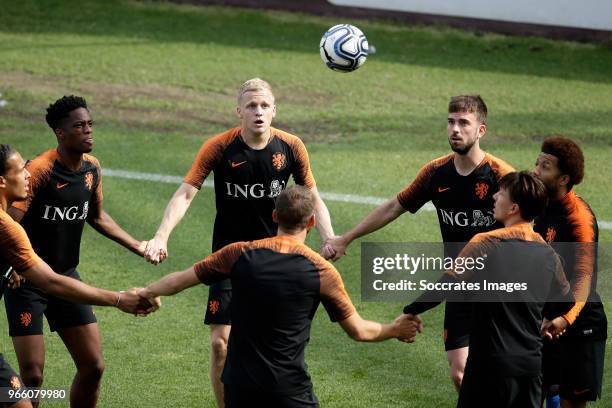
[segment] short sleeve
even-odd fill
[[[487,153],[487,157],[489,158],[489,163],[495,174],[496,178],[498,182],[507,174],[516,171],[513,167],[504,161],[498,158]]]
[[[196,156],[189,171],[184,178],[184,182],[191,185],[196,188],[200,189],[206,178],[218,164],[221,160],[225,149],[229,143],[238,133],[238,129],[233,129],[213,137],[204,142]]]
[[[311,168],[308,153],[304,144],[300,139],[296,137],[292,147],[296,162],[294,167],[293,176],[295,183],[310,188],[314,188],[316,184]]]
[[[93,168],[92,171],[88,171],[84,176],[84,182],[86,187],[92,189],[92,195],[91,202],[89,205],[88,219],[99,216],[102,212],[103,204],[102,171],[100,163],[95,157],[88,155],[84,156],[91,164]],[[95,177],[93,176],[95,171]]]
[[[321,301],[329,316],[332,322],[336,322],[344,320],[354,314],[356,310],[349,297],[344,286],[341,276],[338,272],[329,262],[325,262],[320,270],[320,291]]]
[[[200,281],[207,285],[224,279],[229,278],[232,267],[241,255],[246,244],[245,242],[237,242],[226,246],[210,255],[203,260],[193,265],[197,276]]]
[[[432,199],[430,191],[431,191],[431,181],[436,167],[432,161],[426,165],[422,167],[413,182],[409,185],[397,195],[398,202],[408,211],[415,214],[421,207]]]
[[[458,280],[471,281],[477,279],[476,273],[483,269],[479,267],[459,267],[458,260],[461,259],[465,260],[468,259],[475,260],[481,258],[485,258],[495,250],[500,247],[500,240],[497,238],[492,236],[488,233],[479,233],[474,236],[463,248],[455,259],[454,264],[456,268],[448,270],[445,272]]]
[[[0,256],[5,263],[13,267],[16,271],[21,272],[31,268],[42,260],[36,255],[26,234],[24,229],[19,224],[12,220],[8,214],[2,213],[0,223]]]

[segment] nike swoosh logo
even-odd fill
[[[446,188],[439,187],[438,190],[438,192],[444,192],[451,189],[449,188],[451,187],[446,187]]]
[[[67,186],[70,183],[65,183],[63,184],[57,183],[56,187],[58,188],[56,189],[61,189]]]
[[[232,168],[235,168],[240,166],[245,163],[247,162],[245,161],[244,161],[236,163],[232,161],[230,163]]]
[[[579,390],[581,391],[575,390],[574,389],[573,394],[576,395],[580,395],[585,393],[591,390],[589,389],[585,389],[583,390]]]

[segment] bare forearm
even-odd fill
[[[362,342],[377,342],[386,340],[392,338],[396,338],[408,343],[413,342],[417,332],[422,332],[423,327],[421,319],[418,316],[403,314],[399,316],[390,324],[383,324],[373,321],[363,320],[357,312],[339,322],[344,331],[353,339]]]
[[[319,232],[322,242],[324,242],[329,238],[333,237],[334,233],[333,228],[331,223],[331,219],[329,211],[327,207],[320,197],[317,196],[317,199],[315,208],[315,212],[316,226]]]
[[[102,211],[98,217],[90,221],[90,225],[99,233],[116,242],[133,252],[140,255],[138,250],[140,242],[134,238],[120,227],[112,218],[111,216],[104,211]]]
[[[167,241],[171,233],[176,226],[181,221],[190,205],[198,189],[183,184],[177,191],[172,198],[165,209],[162,221],[156,233],[156,237],[162,238]]]
[[[359,336],[355,340],[363,342],[378,342],[386,340],[392,338],[396,338],[398,335],[397,330],[395,330],[395,326],[391,324],[382,324],[374,321],[364,320]]]
[[[180,292],[188,288],[196,285],[200,283],[193,267],[186,270],[172,273],[165,276],[159,280],[147,286],[145,290],[146,297],[166,296],[170,296]]]
[[[367,217],[351,230],[344,234],[344,239],[347,245],[354,240],[360,237],[371,233],[383,227],[401,215],[405,210],[399,203],[396,198],[392,198],[378,207],[367,216]]]
[[[46,290],[49,294],[77,303],[81,303],[93,305],[108,306],[116,306],[119,298],[119,293],[103,289],[95,288],[75,279],[58,275],[59,279],[54,281],[52,280]]]
[[[339,322],[341,326],[352,339],[362,342],[374,342],[383,341],[391,338],[398,337],[399,333],[397,324],[383,324],[376,322],[363,319],[358,313],[355,313],[344,320]]]
[[[104,306],[115,306],[119,297],[119,293],[93,287],[82,282],[76,279],[54,273],[46,263],[42,262],[22,274],[36,286],[42,289],[49,294],[72,302]]]

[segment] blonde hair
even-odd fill
[[[238,90],[237,99],[238,104],[240,104],[241,97],[247,92],[256,91],[260,91],[262,90],[267,91],[274,97],[272,89],[269,83],[259,78],[254,78],[248,80],[242,84]]]

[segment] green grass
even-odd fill
[[[484,148],[521,169],[531,168],[544,135],[563,134],[580,141],[587,159],[587,177],[579,189],[601,220],[612,221],[609,192],[612,169],[612,50],[603,46],[469,33],[443,28],[417,28],[380,22],[355,21],[379,51],[359,71],[349,74],[332,73],[321,63],[317,48],[320,35],[339,20],[302,15],[211,7],[180,6],[163,2],[105,1],[0,1],[0,91],[10,104],[0,110],[0,142],[15,145],[27,158],[54,146],[55,139],[44,123],[44,108],[61,95],[74,93],[86,96],[97,124],[95,154],[106,168],[184,175],[204,139],[238,123],[233,113],[236,87],[249,77],[262,76],[274,85],[279,109],[275,125],[301,136],[307,144],[319,190],[390,197],[406,185],[425,162],[446,153],[445,114],[449,96],[464,93],[480,93],[489,105],[489,129],[483,141]],[[209,332],[201,325],[207,290],[200,286],[173,298],[164,299],[164,307],[156,315],[140,320],[106,308],[96,308],[103,336],[106,366],[100,406],[213,406],[208,377]],[[454,406],[456,396],[451,385],[441,339],[442,310],[425,314],[426,330],[413,346],[391,341],[383,344],[354,344],[320,311],[314,323],[307,359],[317,393],[324,407],[427,407]],[[209,254],[214,209],[212,189],[204,189],[170,239],[170,259],[158,267],[151,266],[87,228],[83,238],[80,270],[86,282],[116,290],[144,284],[170,271],[181,269]],[[108,178],[104,179],[105,209],[136,238],[149,239],[156,230],[165,206],[177,186]],[[354,243],[349,256],[337,263],[360,314],[369,319],[390,320],[400,312],[401,304],[360,302],[359,245]],[[407,215],[366,239],[373,241],[439,240],[436,214],[423,212],[415,216]],[[70,358],[56,335],[47,335],[46,387],[68,389],[74,370]],[[372,210],[369,206],[328,202],[335,230],[342,233]],[[612,348],[608,347],[603,400],[594,407],[612,406]],[[7,336],[2,348],[9,362],[17,365]],[[601,231],[600,241],[612,242],[612,231]],[[308,242],[316,248],[319,240],[313,233]],[[6,321],[0,318],[0,331],[6,333]]]

